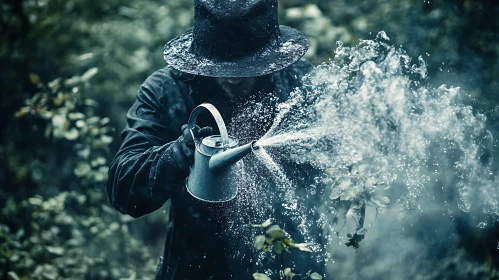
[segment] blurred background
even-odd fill
[[[165,66],[162,56],[162,48],[166,42],[193,26],[192,1],[170,0],[118,0],[96,1],[72,0],[5,0],[0,2],[0,79],[1,85],[0,120],[0,279],[152,279],[163,247],[168,205],[150,215],[136,220],[118,213],[110,207],[105,192],[108,165],[120,144],[119,134],[124,126],[126,112],[134,100],[138,87],[152,72]],[[497,140],[499,130],[499,6],[495,1],[449,0],[372,0],[280,0],[280,23],[297,28],[307,36],[310,46],[306,56],[315,66],[333,57],[338,40],[351,47],[363,39],[372,39],[383,29],[394,46],[401,46],[414,60],[421,56],[428,65],[427,83],[436,87],[442,84],[461,87],[468,97],[469,105],[486,115],[489,127]],[[499,226],[490,224],[479,231],[472,230],[464,215],[456,213],[452,221],[459,239],[459,251],[446,253],[456,258],[445,260],[432,270],[408,270],[405,278],[436,279],[453,278],[451,273],[466,259],[469,267],[461,268],[463,279],[490,279],[499,265]],[[335,261],[338,269],[345,265],[345,271],[355,271],[348,259]],[[401,279],[388,266],[384,272],[385,278]],[[499,169],[495,160],[494,170]]]

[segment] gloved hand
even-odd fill
[[[181,127],[182,134],[172,145],[172,152],[171,154],[176,162],[176,164],[179,168],[188,170],[188,169],[192,164],[194,160],[194,155],[195,143],[187,123]],[[196,125],[192,130],[193,133],[196,138],[205,137],[209,136],[214,134],[214,130],[210,127],[206,127],[200,128]]]

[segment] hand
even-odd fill
[[[192,135],[188,125],[183,125],[181,129],[182,131],[182,136],[179,137],[172,146],[173,152],[173,156],[175,160],[179,167],[183,168],[187,168],[192,165],[194,160],[195,142],[192,136],[193,133],[196,138],[202,137],[206,137],[214,134],[214,130],[210,127],[199,128],[199,126],[195,126],[192,130]]]
[[[214,134],[214,131],[210,126],[201,128],[196,125],[192,130],[192,134],[187,124],[184,124],[181,128],[182,132],[182,136],[181,136],[184,140],[183,142],[188,149],[189,147],[192,151],[195,147],[195,143],[193,137],[200,138],[206,137]]]

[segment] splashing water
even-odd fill
[[[280,166],[274,161],[270,155],[264,148],[259,148],[261,149],[254,150],[254,153],[261,162],[268,168],[275,179],[277,184],[278,190],[281,196],[283,211],[284,215],[286,215],[295,221],[299,222],[298,228],[302,236],[309,242],[315,245],[312,237],[311,239],[310,233],[308,228],[305,224],[307,221],[307,215],[300,209],[298,209],[299,203],[298,199],[295,197],[294,193],[289,190],[292,189],[293,185],[292,181],[289,180],[286,175],[282,170]]]
[[[269,205],[272,198],[280,198],[281,211],[295,223],[306,242],[311,243],[314,251],[323,251],[322,259],[331,260],[333,254],[332,243],[345,247],[343,238],[329,233],[344,230],[347,216],[355,217],[355,231],[364,231],[364,220],[368,221],[372,240],[379,239],[383,230],[370,228],[375,220],[366,216],[366,206],[374,206],[376,213],[391,205],[386,216],[393,215],[400,219],[411,219],[438,206],[444,211],[443,215],[453,220],[457,209],[473,217],[479,229],[494,224],[499,218],[499,194],[497,187],[498,177],[492,170],[492,149],[495,143],[491,133],[486,130],[486,117],[464,103],[469,97],[458,88],[444,85],[434,88],[425,85],[426,65],[421,56],[415,64],[404,50],[391,46],[385,32],[380,32],[375,40],[363,40],[355,47],[344,47],[339,41],[334,59],[319,66],[303,79],[305,87],[294,89],[287,101],[278,105],[278,112],[271,127],[257,143],[261,148],[254,153],[273,179],[278,188],[266,196],[261,195],[269,186],[267,176],[260,168],[245,171],[247,180],[242,187],[245,198],[241,205],[253,207],[251,222],[260,222],[276,211],[276,205]],[[282,158],[300,165],[309,165],[320,172],[311,185],[298,185],[289,174],[288,166],[278,164]],[[252,113],[245,111],[235,123],[241,133],[248,133],[243,124],[265,117],[259,110],[264,107],[255,104],[257,109]],[[314,225],[322,228],[329,244],[324,247],[312,237],[319,235],[313,229]],[[406,247],[408,253],[419,246]],[[386,250],[387,246],[379,246],[379,252]],[[384,235],[391,228],[383,221],[386,228]],[[319,214],[316,220],[311,213]],[[233,131],[236,137],[242,136]]]
[[[299,163],[308,163],[318,168],[326,170],[336,183],[332,185],[332,190],[338,192],[340,200],[361,201],[364,188],[377,183],[386,183],[400,186],[404,193],[399,201],[408,209],[422,210],[420,200],[422,196],[429,194],[435,185],[451,188],[445,191],[459,194],[458,206],[462,211],[469,212],[475,209],[477,213],[484,214],[496,221],[499,217],[498,194],[496,187],[497,179],[490,170],[493,141],[492,134],[485,129],[485,116],[474,112],[472,107],[463,105],[460,89],[443,85],[438,88],[424,87],[422,83],[427,75],[425,61],[419,56],[417,64],[411,65],[411,58],[403,51],[387,44],[388,37],[382,31],[375,40],[362,40],[359,45],[352,48],[344,47],[340,42],[336,52],[335,59],[316,68],[314,72],[305,78],[306,86],[293,92],[289,101],[280,105],[279,112],[272,127],[258,143],[262,148],[275,149]]]

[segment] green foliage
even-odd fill
[[[147,246],[129,231],[133,219],[122,215],[109,207],[103,186],[107,178],[109,145],[112,140],[108,133],[112,132],[108,118],[101,118],[93,114],[99,103],[87,97],[85,93],[89,85],[89,81],[97,72],[97,68],[92,68],[80,76],[74,76],[68,80],[58,79],[46,84],[41,83],[36,75],[32,73],[32,81],[37,84],[40,91],[27,101],[25,106],[16,113],[16,118],[31,118],[35,121],[42,120],[45,125],[44,136],[55,145],[70,144],[73,150],[65,154],[67,161],[73,171],[70,176],[76,180],[75,189],[68,191],[63,191],[47,198],[41,195],[35,195],[19,202],[12,198],[6,200],[6,207],[1,210],[2,223],[0,227],[0,261],[1,271],[7,271],[11,278],[28,279],[119,279],[149,278],[155,273],[156,261]]]
[[[320,280],[324,278],[319,274],[315,272],[309,271],[304,275],[299,274],[295,274],[291,269],[292,268],[286,268],[281,271],[280,272],[281,279],[291,280],[294,279],[300,279],[304,280],[308,279],[315,280]],[[271,280],[271,278],[266,275],[267,274],[259,273],[254,273],[252,275],[255,280]]]
[[[109,118],[101,118],[93,114],[98,103],[86,96],[85,91],[91,78],[98,73],[97,68],[91,68],[80,76],[74,76],[67,80],[57,79],[45,85],[40,82],[37,74],[31,74],[32,80],[38,87],[40,91],[26,101],[26,106],[21,108],[16,114],[17,118],[28,116],[47,120],[44,132],[45,137],[57,142],[63,139],[72,142],[77,157],[77,163],[73,173],[82,179],[84,184],[100,182],[105,182],[107,178],[107,156],[109,152],[109,145],[113,140],[110,134],[114,131],[109,125]]]
[[[390,199],[379,193],[389,189],[390,189],[390,186],[385,186],[385,182],[380,182],[371,174],[367,170],[367,166],[365,165],[355,166],[355,165],[345,170],[327,170],[326,172],[335,179],[335,183],[332,187],[330,198],[332,200],[348,201],[351,202],[349,211],[353,213],[358,213],[363,205],[373,206],[377,208],[387,208],[390,204]]]
[[[353,234],[348,233],[347,236],[349,238],[348,242],[345,243],[345,245],[349,247],[352,246],[357,252],[358,250],[360,241],[364,239],[364,236],[367,231],[365,228],[362,228],[361,231],[358,231]]]
[[[271,280],[271,278],[266,275],[265,274],[256,272],[257,273],[253,273],[252,275],[255,280]]]
[[[283,230],[280,226],[276,224],[272,225],[271,219],[269,219],[258,225],[251,225],[254,227],[263,229],[265,232],[265,234],[255,236],[254,246],[257,250],[261,250],[264,252],[274,252],[278,254],[282,254],[284,250],[289,253],[291,249],[297,249],[301,251],[311,252],[306,243],[296,243],[290,238],[288,233]]]
[[[330,193],[331,205],[336,210],[335,214],[330,217],[328,221],[331,227],[339,225],[340,227],[336,234],[339,235],[339,231],[345,226],[347,216],[353,216],[357,224],[356,231],[353,235],[348,233],[349,242],[345,243],[348,247],[352,246],[357,252],[359,248],[359,242],[363,239],[368,229],[363,228],[366,209],[367,206],[375,207],[376,213],[390,206],[390,199],[383,194],[383,192],[390,189],[390,186],[386,186],[384,182],[379,182],[375,177],[375,175],[370,173],[366,165],[359,166],[353,165],[343,170],[333,170],[329,169],[325,171],[333,180]]]
[[[276,224],[272,224],[272,219],[268,219],[260,224],[254,224],[253,227],[258,228],[264,231],[264,234],[255,236],[254,245],[255,249],[265,252],[273,252],[281,256],[282,261],[284,257],[283,252],[291,253],[292,248],[305,252],[313,252],[308,248],[308,244],[304,243],[296,243],[290,238],[289,234]],[[296,274],[289,268],[285,268],[278,272],[282,279],[292,279],[296,276],[303,276],[300,274]],[[322,276],[315,272],[309,271],[300,279],[322,279]],[[256,272],[252,275],[255,280],[268,280],[272,279],[265,274]]]
[[[153,71],[164,66],[162,47],[168,40],[188,29],[192,24],[192,3],[188,1],[110,1],[90,3],[81,0],[55,1],[3,1],[0,6],[3,15],[0,20],[0,62],[5,70],[0,75],[2,85],[1,119],[0,128],[5,132],[0,140],[1,179],[5,186],[0,191],[0,205],[10,205],[1,212],[2,238],[2,252],[9,252],[0,256],[0,279],[7,277],[25,279],[59,278],[80,279],[146,279],[153,278],[164,238],[167,208],[144,219],[134,220],[110,208],[104,193],[109,160],[119,144],[114,127],[124,127],[125,114],[140,84]],[[64,210],[45,209],[45,204],[52,200],[63,201]],[[42,239],[54,230],[53,238]],[[75,203],[83,198],[87,198],[83,204]],[[65,262],[78,264],[66,266]]]
[[[18,275],[20,279],[106,279],[133,278],[137,275],[153,275],[156,265],[147,248],[130,233],[127,224],[130,220],[122,217],[115,211],[104,204],[104,194],[100,191],[90,189],[85,192],[63,192],[56,196],[47,199],[37,196],[18,202],[8,200],[5,208],[1,210],[2,216],[6,218],[5,224],[0,225],[0,260],[1,270]]]

